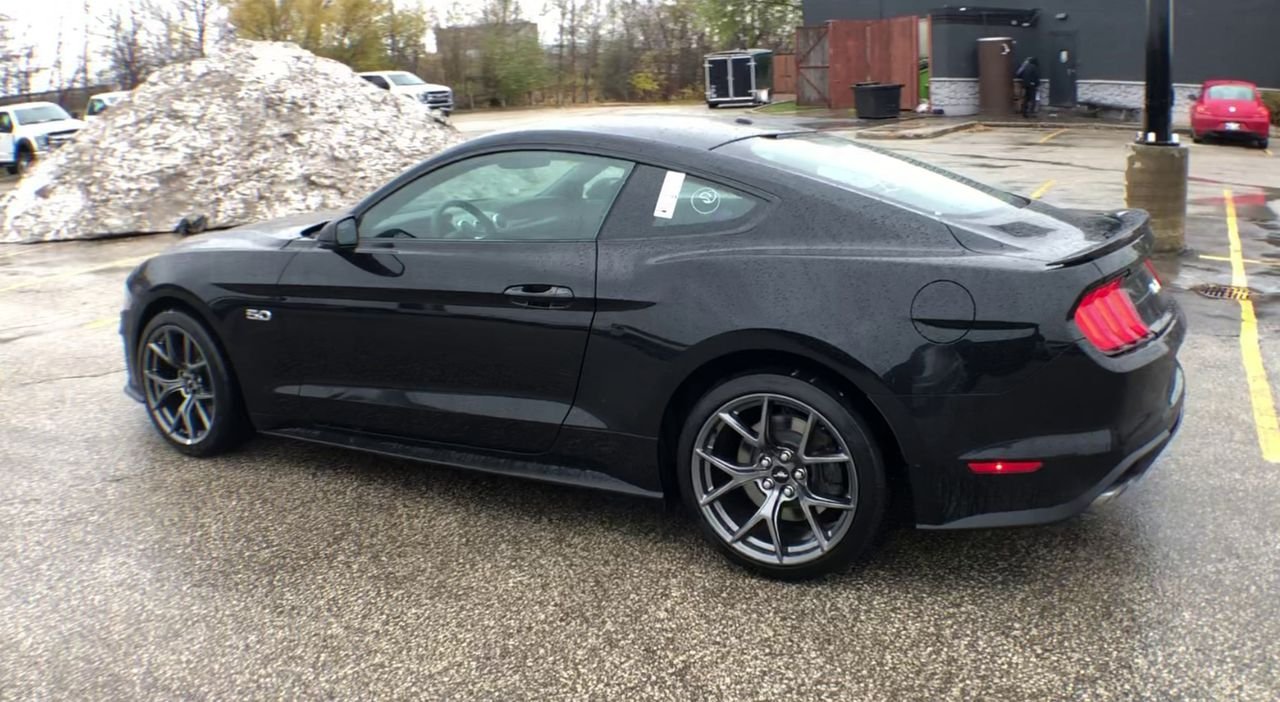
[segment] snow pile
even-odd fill
[[[0,205],[0,240],[10,242],[87,238],[111,233],[170,232],[185,218],[206,217],[211,229],[296,213],[349,206],[412,165],[461,139],[453,128],[436,120],[423,106],[370,85],[345,66],[286,43],[236,41],[223,46],[216,55],[162,69],[37,166]]]

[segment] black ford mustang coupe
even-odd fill
[[[844,567],[867,549],[892,507],[923,529],[1025,525],[1063,519],[1117,493],[1145,472],[1175,432],[1182,413],[1183,379],[1175,354],[1185,334],[1184,316],[1161,288],[1148,259],[1152,236],[1143,211],[1092,213],[1055,209],[868,146],[812,131],[690,118],[617,118],[486,136],[453,148],[405,173],[351,209],[196,236],[143,264],[130,276],[122,326],[131,395],[144,403],[156,428],[176,449],[202,457],[230,449],[253,431],[515,476],[683,501],[713,543],[732,559],[774,577],[801,578]]]

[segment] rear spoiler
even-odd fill
[[[1059,267],[1070,266],[1096,259],[1130,245],[1146,236],[1154,236],[1149,226],[1150,216],[1145,210],[1133,209],[1114,212],[1109,215],[1119,221],[1119,226],[1107,234],[1105,238],[1095,245],[1083,249],[1063,258],[1050,262],[1048,266]]]

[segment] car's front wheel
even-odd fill
[[[800,580],[845,568],[868,549],[879,530],[888,498],[882,457],[864,421],[848,406],[839,390],[803,374],[786,375],[763,373],[736,377],[710,390],[690,411],[679,444],[679,476],[684,502],[700,523],[705,535],[733,560],[771,577]]]
[[[7,168],[10,175],[24,176],[28,173],[34,161],[34,155],[29,149],[24,147],[17,152],[15,163]]]
[[[195,456],[208,456],[226,451],[241,443],[248,434],[248,422],[241,408],[238,389],[232,379],[229,368],[213,339],[200,322],[180,310],[165,310],[153,317],[143,331],[138,348],[137,367],[147,409],[153,424],[168,443],[183,453]]]

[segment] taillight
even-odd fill
[[[1151,336],[1151,331],[1141,317],[1119,278],[1102,285],[1086,294],[1076,309],[1074,315],[1074,321],[1089,341],[1102,352],[1109,354],[1119,353],[1130,348]]]

